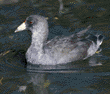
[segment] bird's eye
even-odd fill
[[[31,24],[34,22],[29,22]]]

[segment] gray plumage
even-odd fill
[[[86,36],[85,37],[86,32],[90,29],[91,25],[86,28],[86,29],[79,32],[70,36],[66,36],[58,37],[58,36],[51,40],[47,41],[48,33],[49,32],[48,28],[48,24],[47,20],[43,17],[39,15],[30,15],[30,16],[26,18],[26,22],[22,25],[25,25],[25,29],[27,29],[31,31],[32,33],[32,42],[26,53],[26,57],[28,62],[32,64],[52,65],[61,64],[65,64],[69,62],[72,62],[78,60],[83,60],[93,55],[97,51],[101,44],[103,40],[103,39],[102,35],[95,35],[89,34]],[[23,27],[21,30],[21,26],[19,26],[15,32],[22,30],[23,30]]]

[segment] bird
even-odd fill
[[[25,30],[29,30],[32,34],[31,38],[32,36],[31,44],[26,53],[26,59],[29,64],[38,65],[52,65],[63,64],[67,64],[67,63],[76,61],[80,60],[84,60],[91,56],[95,54],[95,53],[99,48],[102,43],[104,38],[103,35],[99,34],[95,34],[86,33],[91,27],[91,25],[90,25],[85,29],[69,36],[57,36],[50,40],[47,40],[48,35],[49,31],[48,26],[48,21],[43,16],[39,15],[31,15],[26,18],[26,19],[22,24],[18,26],[16,30],[14,32],[16,33]]]

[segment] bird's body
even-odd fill
[[[24,30],[20,27],[24,25],[26,27],[23,29],[27,29],[31,31],[32,33],[32,40],[31,44],[26,53],[26,57],[28,62],[32,64],[52,65],[61,64],[66,64],[66,63],[78,60],[82,60],[87,58],[93,55],[97,51],[103,40],[103,36],[101,35],[90,35],[85,36],[85,34],[88,30],[90,27],[89,25],[86,29],[79,32],[70,36],[55,37],[54,39],[47,41],[48,33],[48,25],[47,21],[44,17],[37,15],[32,15],[28,17],[27,18],[25,24],[24,23],[20,26],[19,26],[15,32],[19,31],[20,30]]]

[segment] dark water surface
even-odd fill
[[[35,0],[25,0],[24,2],[22,1],[12,4],[1,4],[0,7],[0,63],[0,93],[3,94],[110,94],[110,37],[110,30],[109,32],[110,24],[109,20],[110,18],[110,9],[109,7],[110,1],[106,0],[95,0],[97,1],[91,0],[63,0],[63,4],[64,8],[63,9],[59,9],[60,4],[59,1],[55,0],[43,0],[39,1]],[[93,33],[94,34],[96,33],[104,35],[105,38],[101,46],[102,51],[85,60],[81,61],[72,62],[65,65],[48,66],[38,65],[40,66],[31,65],[27,64],[26,61],[25,57],[25,53],[30,45],[31,41],[31,33],[30,31],[26,31],[17,33],[14,33],[14,31],[17,27],[19,25],[24,21],[27,16],[31,15],[32,14],[37,14],[45,16],[48,20],[49,26],[49,30],[50,30],[48,39],[51,39],[57,35],[58,36],[63,35],[67,36],[84,29],[85,28],[89,25],[91,24],[92,26],[91,30],[89,32]]]

